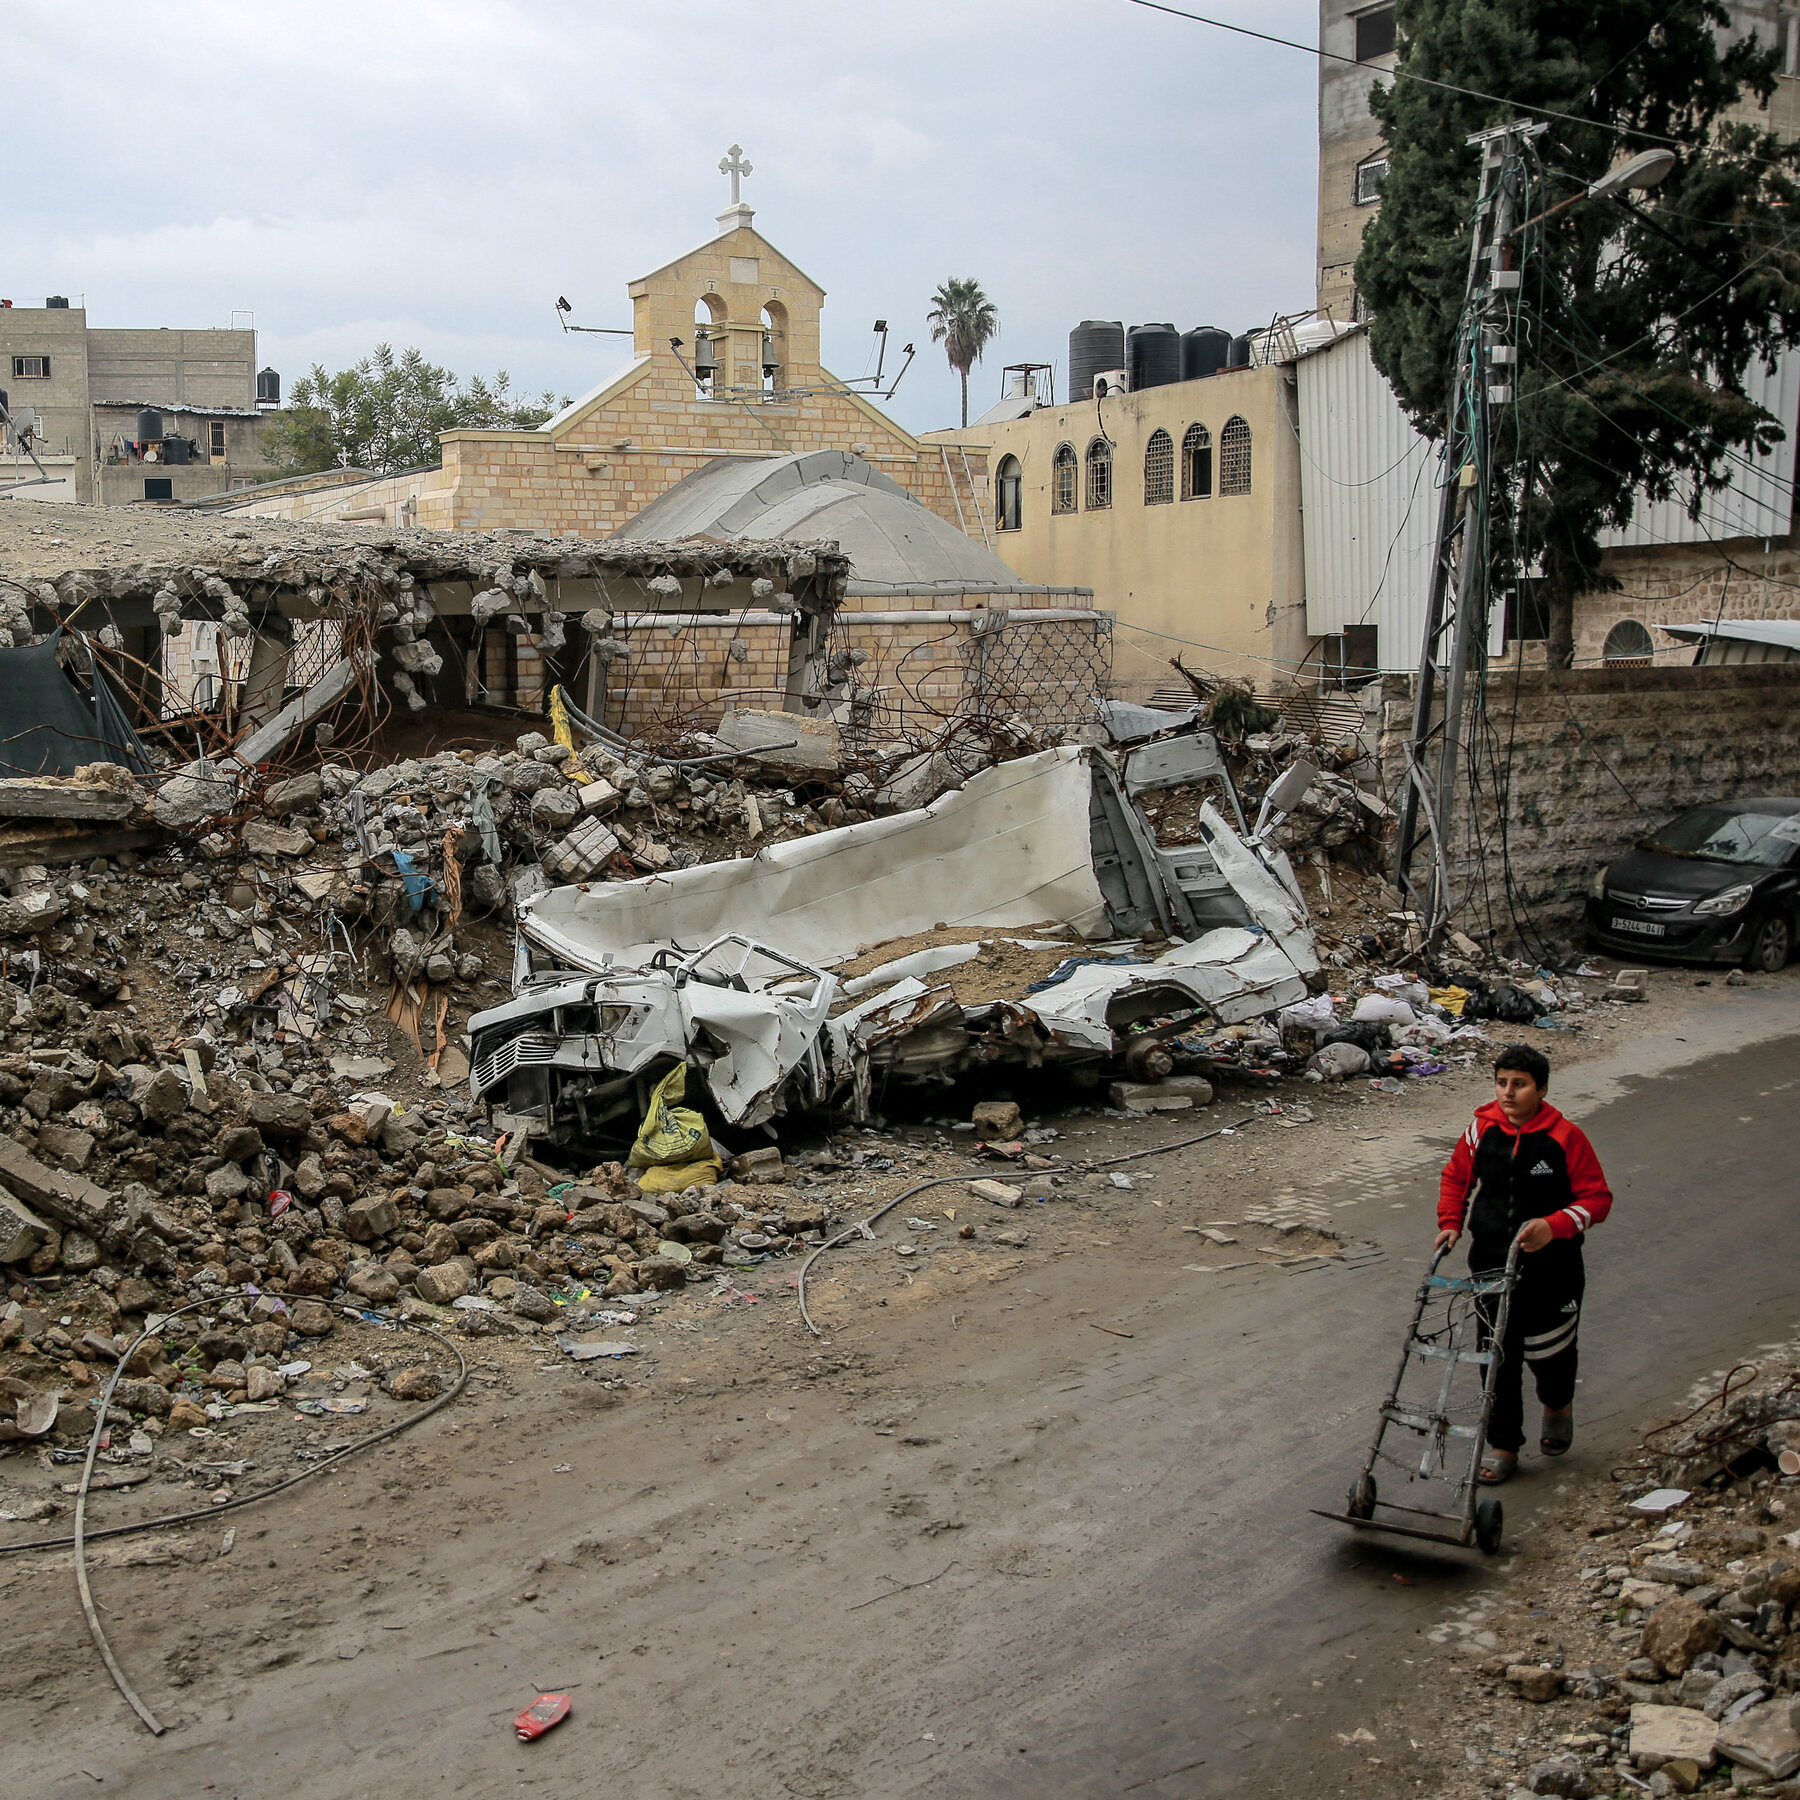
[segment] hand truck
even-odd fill
[[[1500,1543],[1504,1510],[1497,1496],[1481,1491],[1477,1478],[1497,1381],[1510,1308],[1519,1275],[1520,1246],[1513,1242],[1504,1268],[1453,1279],[1436,1273],[1448,1250],[1438,1249],[1419,1288],[1397,1370],[1361,1470],[1350,1489],[1343,1512],[1312,1511],[1364,1530],[1375,1530],[1495,1553]],[[1379,1498],[1376,1476],[1378,1462],[1404,1471],[1408,1481],[1427,1484],[1421,1498],[1436,1499],[1439,1505],[1409,1505]],[[1396,1429],[1414,1433],[1421,1444],[1390,1447],[1385,1440]],[[1408,1523],[1378,1514],[1405,1514],[1421,1523]],[[1478,1387],[1467,1379],[1469,1370],[1480,1370]],[[1491,1326],[1481,1347],[1483,1321]]]

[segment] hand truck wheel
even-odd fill
[[[1377,1501],[1377,1486],[1372,1474],[1364,1472],[1353,1485],[1347,1498],[1345,1510],[1350,1519],[1367,1520],[1372,1517]]]
[[[1484,1496],[1477,1500],[1474,1518],[1475,1540],[1480,1550],[1487,1555],[1495,1555],[1500,1547],[1504,1517],[1502,1502],[1497,1497]]]

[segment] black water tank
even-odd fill
[[[1132,327],[1128,335],[1128,361],[1130,386],[1133,391],[1179,382],[1182,377],[1182,354],[1181,337],[1172,323],[1151,323]]]
[[[163,423],[162,416],[158,410],[144,409],[138,412],[136,429],[137,441],[145,443],[161,442],[163,438]]]
[[[1231,339],[1228,366],[1233,369],[1251,366],[1251,338],[1247,333]]]
[[[1228,366],[1232,334],[1222,329],[1208,326],[1195,328],[1182,335],[1182,380],[1187,381],[1207,377]]]
[[[1087,320],[1071,331],[1069,339],[1069,398],[1071,402],[1085,401],[1092,397],[1094,377],[1105,372],[1125,367],[1125,331],[1122,322]]]
[[[164,462],[170,466],[184,466],[188,464],[193,446],[193,440],[177,436],[167,438],[164,442]]]
[[[71,306],[67,296],[48,296],[45,302],[46,309],[54,309],[67,310]]]
[[[265,368],[256,376],[256,399],[258,404],[280,405],[281,397],[281,376],[271,368]]]

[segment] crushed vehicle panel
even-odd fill
[[[595,1148],[628,1139],[654,1080],[681,1059],[724,1124],[757,1125],[789,1107],[839,1102],[866,1117],[873,1070],[892,1080],[943,1082],[988,1065],[1144,1066],[1143,1056],[1182,1034],[1266,1016],[1304,996],[1318,961],[1292,867],[1245,825],[1241,801],[1211,734],[1194,732],[1110,754],[1068,746],[991,767],[924,808],[773,846],[754,857],[618,882],[572,883],[520,903],[521,994],[472,1021],[474,1096],[536,1120],[548,1141]],[[867,949],[945,927],[1069,927],[1080,944],[1162,934],[1172,946],[1157,958],[1077,955],[1032,992],[964,1006],[951,986],[928,978],[971,960],[979,946],[943,946],[912,953],[842,986],[828,971]],[[1162,846],[1136,802],[1138,794],[1178,786],[1206,790],[1194,842]]]

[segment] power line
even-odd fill
[[[1595,130],[1607,131],[1661,145],[1700,152],[1710,146],[1646,131],[1612,121],[1590,118],[1424,76],[1397,66],[1375,74],[1505,106],[1523,114],[1562,121]],[[1357,58],[1168,5],[1161,0],[1127,0],[1131,4],[1212,27],[1225,32],[1301,52],[1320,60],[1366,68],[1372,65]],[[1616,72],[1617,65],[1590,90],[1590,93]],[[1745,160],[1771,162],[1775,159],[1751,158]]]

